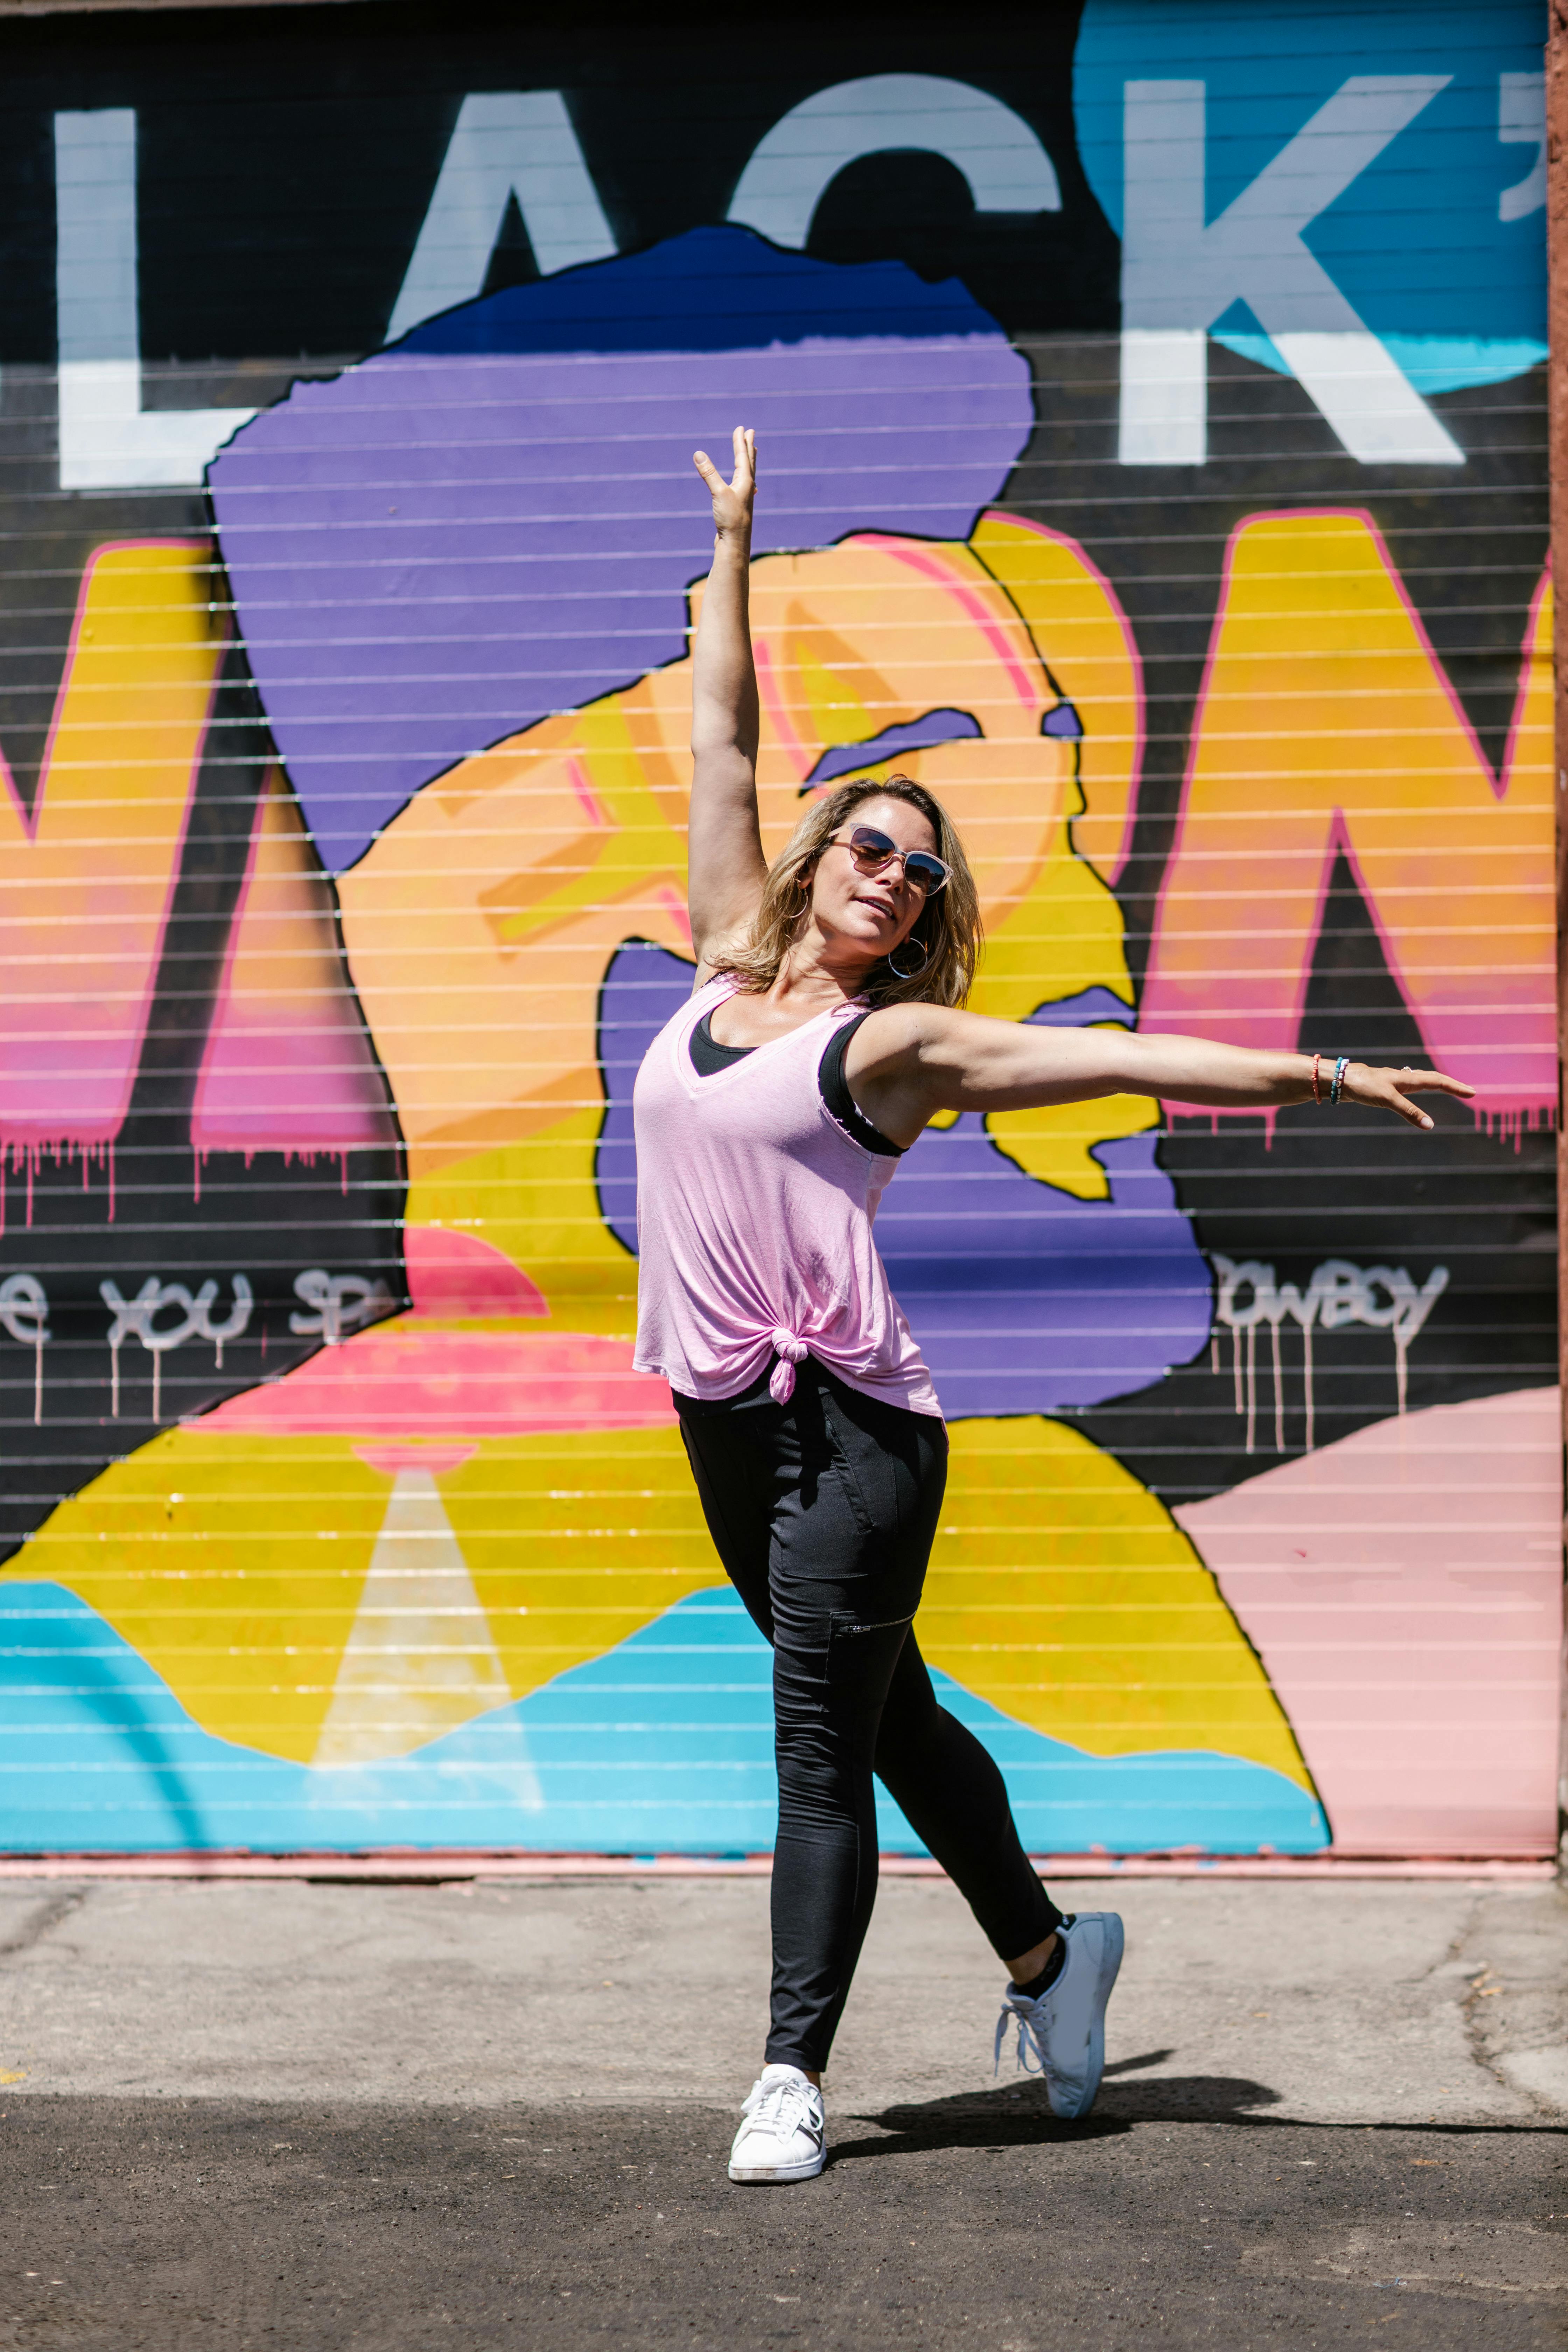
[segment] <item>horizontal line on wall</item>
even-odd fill
[[[249,1854],[246,1853],[60,1854],[0,1857],[0,1882],[32,1879],[299,1880],[347,1883],[434,1885],[495,1880],[556,1882],[599,1878],[771,1877],[773,1858],[767,1853],[737,1856],[426,1852],[384,1849],[358,1853]],[[1556,1876],[1557,1859],[1545,1849],[1510,1856],[1231,1855],[1188,1853],[1030,1855],[1031,1865],[1043,1876],[1060,1880],[1131,1877],[1433,1880],[1540,1883]],[[893,1853],[881,1855],[879,1868],[889,1876],[939,1879],[946,1874],[931,1859]]]

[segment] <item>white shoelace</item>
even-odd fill
[[[1027,2002],[1027,1996],[1005,1997],[996,2025],[994,2058],[994,2078],[999,2072],[1001,2050],[1010,2021],[1017,2026],[1016,2068],[1027,2074],[1047,2072],[1045,2048],[1040,2031],[1040,2011],[1048,2004],[1051,1987],[1035,2001]],[[1035,2063],[1030,2064],[1032,2052]]]
[[[816,2110],[812,2086],[800,2076],[788,2075],[758,2082],[742,2105],[742,2114],[751,2117],[757,2127],[772,2131],[782,2139],[805,2124],[819,2146],[823,2131]]]

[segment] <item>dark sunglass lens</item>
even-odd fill
[[[905,856],[905,868],[908,878],[930,894],[941,890],[947,878],[947,870],[941,861],[923,853],[915,852]]]
[[[896,845],[891,839],[875,829],[868,826],[858,826],[852,831],[849,845],[855,854],[884,863],[896,854]]]

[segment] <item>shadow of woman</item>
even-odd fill
[[[1037,2078],[922,2102],[899,2104],[846,2119],[876,2126],[875,2137],[836,2139],[831,2155],[834,2163],[867,2157],[942,2149],[1015,2147],[1056,2142],[1096,2140],[1124,2134],[1137,2125],[1153,2122],[1206,2123],[1250,2120],[1255,2110],[1279,2105],[1280,2094],[1248,2078],[1215,2075],[1159,2076],[1144,2081],[1109,2080],[1164,2061],[1170,2052],[1153,2052],[1110,2067],[1093,2116],[1080,2122],[1065,2121],[1052,2115],[1045,2087]]]

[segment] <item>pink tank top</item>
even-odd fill
[[[700,1076],[690,1061],[691,1030],[736,989],[726,976],[700,989],[655,1038],[640,1067],[634,1094],[639,1256],[637,1370],[663,1376],[679,1393],[708,1402],[738,1395],[778,1356],[769,1389],[781,1404],[794,1392],[795,1366],[810,1354],[853,1389],[938,1418],[942,1412],[930,1375],[891,1290],[871,1232],[880,1196],[899,1163],[852,1140],[822,1100],[817,1070],[835,1025],[864,1008],[837,1006],[719,1072]]]

